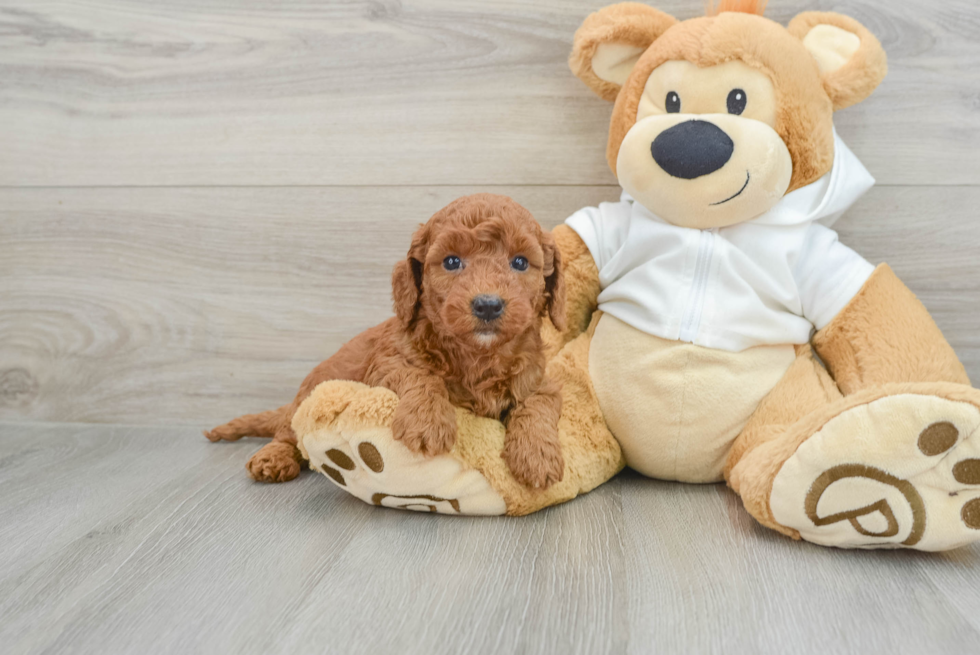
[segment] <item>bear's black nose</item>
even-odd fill
[[[504,308],[504,302],[499,296],[482,294],[475,297],[471,303],[472,312],[474,316],[484,321],[491,321],[497,319],[502,315]]]
[[[734,147],[732,140],[721,128],[710,122],[699,120],[690,120],[676,125],[664,131],[656,137],[651,146],[651,153],[657,164],[669,175],[683,179],[692,179],[712,173],[723,167],[731,157]]]

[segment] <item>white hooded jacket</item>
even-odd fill
[[[600,284],[599,309],[644,332],[663,338],[734,352],[760,345],[807,344],[814,328],[821,329],[855,296],[875,267],[839,241],[836,233],[828,227],[874,183],[874,179],[835,133],[835,156],[831,171],[815,182],[788,194],[768,212],[746,223],[705,230],[675,226],[653,214],[624,192],[619,202],[584,208],[565,221],[583,239],[597,263]]]

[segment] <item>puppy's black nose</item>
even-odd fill
[[[699,120],[691,120],[676,125],[659,134],[651,145],[651,153],[657,164],[671,176],[683,179],[692,179],[712,173],[723,167],[731,157],[734,147],[732,140],[721,128],[710,122]]]
[[[472,301],[471,306],[473,315],[478,318],[484,321],[491,321],[500,317],[504,310],[504,302],[499,296],[482,294],[475,297]]]

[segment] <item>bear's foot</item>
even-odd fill
[[[558,437],[564,469],[555,483],[545,488],[529,488],[516,479],[504,460],[505,428],[501,423],[457,408],[457,439],[450,453],[429,457],[414,453],[393,437],[391,426],[399,400],[393,391],[349,381],[330,381],[319,384],[295,413],[292,424],[300,451],[313,469],[321,472],[339,487],[372,505],[450,514],[525,515],[571,499],[604,483],[625,466],[619,445],[605,426],[588,373],[589,332],[569,342],[548,364],[548,377],[562,385],[562,413],[558,423]]]
[[[930,552],[955,548],[980,539],[980,392],[960,385],[942,385],[939,394],[935,385],[926,393],[926,385],[908,385],[904,393],[868,394],[868,402],[852,403],[813,430],[803,422],[810,435],[783,464],[773,480],[769,503],[774,522],[797,532],[802,539],[823,545],[847,548],[909,547]]]
[[[309,461],[310,468],[323,474],[336,485],[365,502],[377,506],[444,514],[497,515],[506,513],[505,501],[480,472],[468,466],[452,453],[429,457],[412,452],[401,442],[393,438],[391,425],[398,399],[394,392],[353,382],[332,381],[320,384],[298,410],[293,420],[300,450]]]

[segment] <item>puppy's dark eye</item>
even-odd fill
[[[446,270],[451,271],[458,270],[462,264],[461,260],[458,256],[452,255],[446,257],[443,261],[443,266]]]
[[[747,99],[746,93],[741,89],[734,89],[729,94],[727,98],[727,105],[728,113],[735,115],[741,115],[746,107]]]
[[[665,102],[665,108],[668,113],[680,113],[681,101],[678,94],[672,91],[667,94]]]
[[[515,270],[519,271],[523,271],[527,270],[529,264],[527,259],[522,256],[518,256],[513,258],[511,262],[511,267]]]

